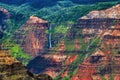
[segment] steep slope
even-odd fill
[[[113,16],[111,18],[111,16],[103,18],[102,16],[99,16],[99,18],[89,18],[87,19],[82,17],[82,18],[78,20],[76,24],[74,24],[69,33],[67,37],[63,42],[62,40],[61,46],[59,46],[57,47],[57,51],[62,50],[60,53],[65,55],[68,54],[75,54],[77,55],[70,57],[72,58],[66,57],[66,58],[62,65],[65,67],[61,69],[63,70],[62,71],[56,79],[57,80],[65,79],[72,80],[95,80],[98,78],[101,80],[104,78],[109,79],[107,80],[112,79],[119,80],[119,74],[120,70],[116,67],[119,67],[119,48],[120,50],[119,43],[120,45],[119,40],[119,24],[120,20],[117,18]],[[109,13],[113,14],[111,13],[117,10],[115,9],[119,9],[119,5],[117,5],[111,8]],[[106,11],[106,10],[103,10],[103,12]],[[53,48],[54,51],[54,49],[56,50],[56,48]],[[117,13],[120,11],[118,10],[119,11],[115,13]],[[120,14],[115,14],[118,15]],[[106,9],[108,10],[110,9]],[[102,65],[104,66],[101,66]],[[113,77],[110,77],[111,76]]]
[[[95,48],[95,51],[88,55],[89,52],[87,52],[86,57],[85,56],[83,63],[79,65],[77,73],[70,79],[73,80],[97,80],[95,79],[101,80],[105,79],[108,80],[112,79],[113,80],[119,80],[120,78],[120,72],[119,68],[120,62],[119,58],[120,58],[119,52],[120,46],[119,48],[120,42],[119,44],[120,38],[119,39],[120,34],[120,30],[119,32],[120,24],[119,26],[120,20],[119,16],[120,6],[118,5],[117,5],[113,7],[105,10],[99,11],[94,11],[90,12],[87,16],[85,16],[78,20],[78,22],[76,26],[77,27],[80,29],[83,29],[84,37],[88,37],[84,34],[89,35],[88,41],[90,41],[91,37],[90,35],[95,35],[99,40],[99,44],[96,44],[99,46],[91,46],[91,48],[88,46],[90,49]]]
[[[36,57],[28,63],[27,68],[33,73],[39,73],[43,74],[43,73],[47,74],[53,78],[54,78],[60,74],[61,72],[61,70],[63,70],[65,66],[68,66],[75,61],[78,56],[73,54],[69,55],[66,55],[65,52],[64,53],[66,47],[65,46],[64,42],[62,41],[60,44],[60,46],[58,50],[54,52],[50,50],[50,52],[44,55],[43,55]],[[43,66],[40,66],[41,65]]]
[[[49,23],[46,21],[34,16],[31,16],[29,20],[19,29],[13,34],[12,40],[14,40],[17,44],[21,44],[19,45],[24,49],[25,53],[27,53],[34,57],[42,54],[45,53],[46,49],[47,51],[48,45],[48,37],[47,39],[48,35],[46,33],[46,29],[47,31],[49,27]]]
[[[27,66],[30,71],[34,73],[39,73],[43,74],[43,73],[47,74],[53,78],[55,78],[63,68],[64,67],[63,63],[67,57],[63,52],[64,48],[63,50],[63,45],[62,48],[61,46],[57,52],[55,52],[55,54],[50,53],[48,54],[43,55],[36,57],[32,60],[31,60]],[[43,66],[40,66],[41,65]]]
[[[52,80],[49,76],[45,75],[39,75],[37,76],[36,74],[36,76],[29,72],[24,65],[22,65],[19,61],[12,57],[11,57],[9,52],[8,51],[0,50],[0,80]]]
[[[100,79],[104,77],[107,78],[106,75],[108,78],[112,78],[108,76],[110,76],[114,73],[116,74],[113,76],[119,76],[116,71],[118,70],[114,69],[113,69],[116,66],[112,66],[112,71],[114,72],[109,73],[108,69],[110,68],[109,64],[111,65],[115,65],[112,63],[115,63],[117,67],[119,67],[119,63],[116,61],[119,61],[118,58],[119,57],[118,52],[114,52],[115,48],[114,48],[110,50],[106,44],[104,44],[110,41],[103,42],[105,41],[104,35],[108,33],[110,29],[111,30],[114,30],[115,27],[115,30],[118,24],[119,26],[119,19],[115,17],[107,17],[103,18],[98,17],[100,18],[89,18],[91,19],[82,18],[77,21],[76,24],[74,24],[66,38],[62,41],[61,41],[59,45],[55,47],[53,47],[49,53],[55,53],[50,55],[45,55],[45,60],[46,58],[48,59],[48,63],[45,64],[45,66],[51,64],[55,66],[45,67],[44,68],[43,72],[50,71],[49,72],[49,73],[47,72],[47,74],[53,77],[57,76],[57,77],[56,80],[63,80],[61,79],[70,80],[91,80],[94,78],[94,80],[96,79],[95,77],[99,77],[100,75]],[[36,71],[40,71],[40,73],[43,71],[39,70],[38,69],[40,64],[39,64],[36,66],[31,65],[35,62],[37,62],[37,58],[36,58],[28,64],[28,68],[34,72],[34,70]],[[111,13],[118,8],[119,5],[112,7],[110,10]],[[56,55],[56,59],[54,61],[54,57],[52,57]],[[42,63],[43,61],[39,60],[38,62]],[[110,52],[108,51],[111,51],[111,54],[106,54]],[[115,43],[115,45],[120,43],[116,42]],[[112,58],[110,57],[114,54],[115,54]],[[115,33],[120,32],[118,31],[116,32],[112,31]],[[114,41],[109,40],[112,42],[114,42]],[[117,60],[112,60],[112,59],[116,59]],[[100,65],[103,65],[101,68]],[[120,33],[116,34],[116,35],[120,35],[118,34]],[[51,59],[51,63],[49,62]],[[111,47],[111,46],[112,45],[108,46]],[[101,63],[99,62],[100,60],[101,62]],[[109,61],[108,62],[108,63],[105,62]],[[100,70],[98,69],[99,67],[100,69]],[[51,52],[54,51],[56,52]],[[103,71],[106,70],[105,72]],[[118,72],[119,74],[119,69]],[[118,39],[117,41],[119,41]],[[112,44],[114,43],[110,43]],[[119,50],[118,48],[117,50]],[[59,56],[60,54],[60,58]],[[57,59],[58,57],[58,61]],[[110,64],[109,62],[110,60]],[[56,74],[57,71],[57,75]],[[115,7],[117,8],[114,8]],[[111,31],[110,32],[111,34]],[[58,63],[59,62],[61,63]],[[63,71],[60,71],[61,70]]]

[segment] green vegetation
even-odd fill
[[[93,43],[91,40],[92,44],[90,46],[99,46],[100,42],[100,41],[96,36],[93,40]],[[90,47],[92,48],[89,47],[88,52],[88,56],[89,56],[98,48],[94,48]]]
[[[102,77],[102,80],[108,80],[104,77]]]
[[[23,64],[27,65],[28,63],[32,58],[29,54],[26,54],[20,46],[21,45],[17,44],[9,39],[7,39],[2,43],[4,44],[4,48],[10,50],[11,51],[11,55],[22,62]]]
[[[54,33],[59,33],[66,34],[70,27],[65,27],[64,25],[60,25],[60,26],[54,28]]]
[[[76,68],[73,73],[74,76],[77,72],[78,72],[79,68]]]
[[[120,3],[119,1],[109,2],[104,2],[93,4],[85,5],[75,4],[71,2],[72,3],[66,1],[67,2],[61,1],[58,2],[58,3],[52,6],[41,8],[35,8],[31,6],[28,4],[23,4],[18,6],[12,5],[11,5],[0,3],[0,6],[9,10],[11,14],[11,18],[8,21],[8,26],[5,32],[6,32],[6,34],[0,41],[1,42],[11,35],[15,31],[22,25],[26,22],[31,15],[34,15],[47,20],[48,21],[52,23],[59,23],[58,27],[55,27],[55,33],[60,34],[58,33],[63,33],[63,34],[67,33],[68,27],[63,24],[66,23],[66,22],[70,24],[71,23],[73,24],[77,19],[85,15],[91,11],[94,10],[100,10],[108,8],[119,3]],[[67,4],[69,3],[69,5]]]
[[[114,76],[115,78],[114,74],[111,74],[110,80],[114,80]]]
[[[110,80],[114,80],[114,75],[112,74],[111,73]],[[107,80],[104,75],[103,77],[102,75],[102,80]]]
[[[74,61],[71,65],[70,63],[69,69],[70,73],[69,71],[69,77],[68,77],[63,78],[67,80],[67,78],[69,79],[70,78],[77,73],[78,69],[78,65],[82,63],[86,57],[89,57],[96,49],[97,48],[92,48],[92,49],[89,47],[87,46],[95,46],[99,45],[100,42],[98,38],[96,37],[95,36],[92,40],[91,42],[91,40],[87,43],[85,45],[84,40],[83,38],[79,38],[79,40],[82,44],[81,45],[81,49],[80,47],[79,51],[84,51],[82,52],[77,52],[78,56],[78,57],[75,62]],[[65,41],[66,49],[66,51],[69,51],[70,53],[67,52],[66,54],[70,54],[71,52],[71,54],[75,53],[70,51],[77,51],[74,44],[75,40],[76,39],[72,39],[69,41]],[[81,30],[80,33],[78,29],[77,31],[74,32],[79,32],[81,35]],[[85,52],[86,50],[87,48],[87,52]],[[60,77],[56,78],[59,79],[59,78]],[[75,28],[74,30],[76,30]]]
[[[71,77],[67,76],[62,79],[63,80],[70,80],[70,78]]]
[[[27,54],[24,52],[23,51],[19,45],[17,44],[15,45],[11,48],[11,55],[19,60],[24,64],[27,65],[27,63],[33,58],[28,54]]]
[[[79,55],[77,59],[74,63],[70,65],[70,71],[69,75],[72,77],[75,73],[76,72],[76,68],[77,68],[79,64],[81,64],[86,56],[89,57],[91,53],[92,54],[95,50],[97,48],[92,48],[94,49],[88,49],[88,50],[85,54],[84,52],[82,53],[78,53]],[[88,46],[90,44],[85,44],[84,46],[84,44],[80,46],[82,47],[81,50],[85,51],[85,50]],[[97,45],[99,41],[96,39],[95,39],[92,45]]]
[[[49,34],[51,33],[53,35],[57,34],[61,34],[65,36],[63,37],[65,37],[70,29],[71,26],[68,26],[70,27],[63,25],[65,24],[62,24],[57,26],[51,27],[54,28],[50,31],[51,30],[46,30],[46,33]]]
[[[73,39],[69,41],[65,41],[66,49],[66,51],[75,51],[76,49],[74,44],[74,40]]]
[[[65,5],[64,2],[61,1],[61,2],[55,5],[50,7],[46,7],[38,9],[37,9],[33,7],[28,4],[23,4],[19,6],[14,6],[12,5],[10,6],[6,4],[0,3],[1,6],[7,9],[13,13],[15,15],[19,15],[23,16],[27,18],[28,16],[35,15],[44,19],[49,20],[47,21],[58,23],[71,21],[75,21],[82,16],[86,15],[89,12],[93,10],[100,10],[108,8],[119,3],[119,1],[113,2],[103,2],[94,4],[86,5],[82,5],[70,3],[68,4],[71,4],[71,6],[67,5],[67,2]],[[63,5],[60,5],[61,4]],[[19,17],[20,19],[20,16]]]
[[[72,77],[74,73],[73,74],[74,70],[78,67],[78,65],[82,63],[85,57],[85,53],[80,53],[78,57],[74,63],[70,65],[70,70],[71,68],[69,75],[70,73],[71,78]]]

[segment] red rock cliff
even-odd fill
[[[13,38],[15,39],[17,43],[21,45],[22,48],[23,46],[24,51],[32,56],[37,56],[45,52],[45,50],[47,47],[47,43],[48,39],[47,37],[46,30],[48,29],[49,25],[50,24],[46,21],[34,16],[31,16],[29,20],[17,31],[16,32]]]
[[[104,77],[106,80],[110,80],[112,75],[113,80],[119,80],[120,78],[120,68],[119,70],[120,64],[120,50],[119,52],[120,48],[120,29],[120,15],[119,17],[120,11],[120,5],[116,5],[118,6],[112,6],[114,7],[105,10],[97,11],[93,11],[88,14],[80,19],[77,25],[80,29],[81,26],[84,26],[83,30],[83,34],[91,33],[97,35],[97,36],[101,42],[100,46],[98,49],[96,46],[96,50],[92,53],[92,55],[88,57],[84,60],[82,64],[79,65],[79,69],[77,73],[70,79],[73,80],[103,80]],[[99,28],[103,26],[105,27],[101,28]],[[95,30],[97,31],[95,34]],[[94,27],[93,28],[93,29],[90,28]]]

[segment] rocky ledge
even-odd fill
[[[0,50],[0,80],[52,80],[52,78],[45,74],[40,75],[40,74],[35,75],[28,71],[26,67],[21,63],[17,60],[11,56],[10,56],[9,52],[6,52],[2,50]]]

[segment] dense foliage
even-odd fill
[[[71,24],[72,25],[76,20],[82,16],[86,15],[88,13],[93,10],[99,10],[108,8],[119,3],[119,1],[113,2],[105,2],[93,4],[86,5],[82,5],[73,3],[72,2],[68,0],[69,1],[65,1],[61,0],[63,1],[58,1],[52,6],[46,6],[43,8],[36,8],[32,7],[29,3],[25,3],[18,6],[14,5],[11,5],[0,3],[0,6],[9,10],[11,14],[11,18],[8,21],[8,27],[6,29],[6,34],[3,38],[3,39],[0,40],[0,42],[9,37],[9,35],[10,35],[22,25],[26,22],[31,15],[34,15],[47,20],[48,21],[52,23],[59,24],[61,26],[62,23],[63,27],[65,23]],[[55,32],[61,28],[58,27],[56,28],[55,28],[53,32]],[[68,32],[65,30],[69,30],[66,28],[64,28],[64,32]],[[72,23],[72,24],[70,23],[71,21]],[[59,31],[58,32],[59,34]]]

